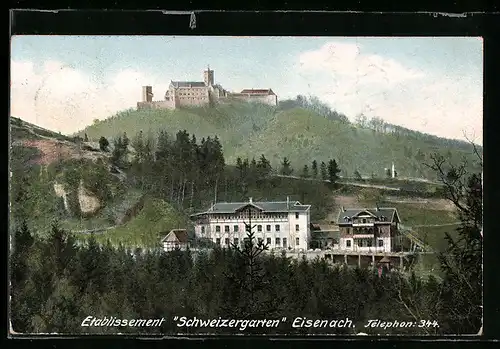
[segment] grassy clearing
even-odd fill
[[[396,207],[403,224],[407,226],[423,225],[444,224],[456,222],[457,220],[453,212],[445,210],[440,210],[430,209],[423,204],[396,203],[388,202],[384,202],[382,206]]]

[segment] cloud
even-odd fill
[[[103,119],[121,110],[135,107],[136,103],[141,97],[141,85],[153,85],[158,94],[158,100],[167,88],[166,84],[155,84],[155,78],[148,74],[130,69],[123,70],[110,77],[89,74],[57,61],[48,61],[43,63],[39,70],[31,61],[11,61],[11,115],[23,118],[25,120],[47,128],[69,134],[77,131],[92,123],[93,119]]]
[[[349,79],[359,85],[373,85],[392,86],[398,83],[411,79],[417,79],[425,76],[422,72],[405,67],[399,63],[392,59],[385,58],[375,54],[366,54],[361,52],[361,47],[355,44],[337,43],[327,43],[319,49],[302,53],[299,58],[299,65],[301,70],[305,72],[316,72],[329,75],[335,79]]]
[[[388,122],[416,130],[449,138],[464,139],[464,131],[470,136],[474,135],[475,142],[482,143],[482,77],[437,74],[407,66],[391,58],[364,52],[361,45],[331,42],[315,50],[304,52],[297,57],[295,69],[297,75],[290,84],[290,90],[299,90],[303,94],[315,95],[352,120],[361,112],[369,117],[377,116]]]

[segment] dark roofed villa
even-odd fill
[[[375,208],[369,208],[341,209],[338,216],[338,222],[340,233],[340,241],[339,248],[347,250],[369,252],[398,252],[402,246],[401,237],[399,230],[400,218],[396,208],[387,208],[377,207]]]

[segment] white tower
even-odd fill
[[[395,166],[393,162],[392,164],[391,173],[391,177],[394,178],[395,178]]]

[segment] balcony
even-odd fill
[[[369,239],[373,239],[375,237],[373,233],[372,234],[368,233],[362,233],[364,234],[358,233],[354,233],[352,236],[353,238],[358,239],[365,238]]]
[[[374,222],[368,222],[366,223],[352,223],[352,227],[374,227]]]

